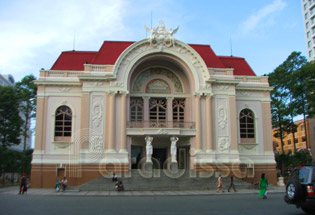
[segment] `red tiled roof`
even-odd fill
[[[218,57],[227,69],[228,68],[234,68],[234,72],[233,73],[234,75],[247,76],[256,76],[256,75],[244,58],[229,56],[231,57],[223,56],[218,56]]]
[[[83,71],[84,69],[84,65],[86,62],[91,63],[91,62],[95,57],[97,53],[97,52],[77,51],[65,51],[67,52],[62,52],[61,54],[52,67],[51,70],[76,70]]]
[[[128,47],[135,42],[128,42],[104,41],[103,45],[98,52],[76,51],[70,51],[62,52],[58,59],[52,67],[51,70],[73,70],[84,71],[84,65],[87,61],[88,64],[109,65],[114,65],[118,58]],[[255,76],[255,74],[247,63],[244,58],[234,57],[217,56],[213,51],[209,45],[195,45],[189,44],[201,57],[204,61],[207,67],[212,68],[234,68],[234,75]]]
[[[108,41],[104,41],[104,42],[98,53],[93,62],[93,64],[110,65],[114,65],[119,56],[120,56],[125,49],[134,43],[135,42],[128,42]]]
[[[205,63],[207,67],[212,68],[226,68],[222,63],[220,60],[213,51],[209,45],[195,45],[189,44],[189,46],[190,46],[201,56]]]

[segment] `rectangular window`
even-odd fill
[[[306,29],[310,28],[309,27],[309,22],[307,22],[306,25]]]
[[[309,52],[309,57],[312,57],[313,54],[311,49]]]
[[[305,20],[309,19],[308,18],[308,13],[309,12],[305,13]]]
[[[301,125],[301,131],[304,131],[305,130],[305,126],[303,125]]]
[[[296,143],[298,143],[298,138],[295,138],[294,141]]]
[[[135,122],[139,122],[143,121],[143,99],[141,98],[132,97],[134,98],[130,98],[130,121]]]
[[[304,137],[302,137],[302,142],[306,142],[306,138]]]
[[[150,98],[149,103],[149,108],[150,126],[153,127],[166,127],[167,108],[167,100],[164,98]]]
[[[304,6],[304,10],[308,9],[307,8],[307,3],[305,3]]]
[[[311,46],[311,41],[308,41],[308,48],[312,47]]]
[[[185,105],[185,99],[175,99],[174,98],[172,107],[173,109],[173,126],[176,127],[184,127],[184,123]]]
[[[307,33],[307,37],[309,40],[310,36],[310,31],[308,31]]]
[[[291,140],[288,140],[288,145],[290,145],[291,144]]]

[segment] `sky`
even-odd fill
[[[31,74],[38,78],[40,68],[50,69],[62,51],[76,50],[81,51],[98,51],[104,41],[140,41],[148,36],[145,29],[144,25],[156,27],[162,19],[167,29],[179,27],[178,32],[174,35],[176,39],[189,44],[209,44],[217,55],[244,57],[258,77],[270,73],[285,60],[294,51],[302,52],[302,55],[306,56],[306,46],[301,1],[297,0],[222,0],[218,1],[212,0],[52,0],[0,0],[0,74],[12,74],[16,81],[20,81],[25,76]]]

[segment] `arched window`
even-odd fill
[[[240,132],[241,142],[247,141],[250,142],[254,142],[255,140],[255,119],[253,111],[252,111],[249,109],[243,109],[240,113],[239,122],[240,120]]]
[[[56,111],[55,118],[55,141],[68,141],[71,139],[72,123],[72,113],[71,109],[67,106],[63,105],[64,106],[60,106]]]

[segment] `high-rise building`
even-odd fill
[[[304,25],[306,37],[306,41],[307,55],[308,61],[312,61],[314,60],[315,48],[315,0],[301,0],[302,2],[302,6],[304,21]]]

